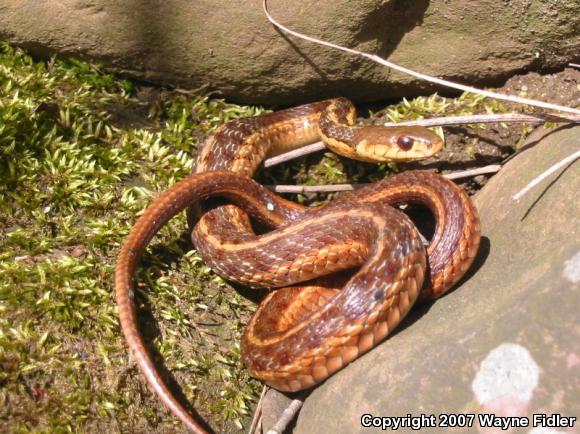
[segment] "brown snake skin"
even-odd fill
[[[426,158],[442,148],[441,139],[423,128],[385,127],[364,127],[352,126],[356,115],[348,100],[340,98],[288,109],[267,115],[228,122],[208,139],[199,153],[194,173],[157,197],[135,224],[119,254],[115,277],[116,293],[122,330],[134,357],[154,390],[172,411],[194,432],[206,432],[207,427],[190,415],[173,396],[160,376],[138,330],[133,286],[134,274],[140,255],[158,230],[177,213],[210,197],[224,198],[235,204],[217,207],[204,214],[196,224],[192,236],[196,249],[213,269],[230,280],[254,287],[285,287],[273,292],[261,303],[246,329],[242,344],[243,359],[251,374],[279,390],[296,391],[317,384],[383,340],[403,318],[418,298],[433,299],[445,293],[467,271],[477,252],[480,234],[478,215],[466,194],[452,182],[436,174],[419,171],[403,173],[341,196],[325,206],[306,208],[279,197],[249,178],[268,153],[277,152],[287,144],[294,147],[316,140],[320,136],[337,151],[367,161],[375,157],[390,161]],[[406,215],[390,205],[418,203],[430,209],[436,220],[436,232],[426,250],[416,228]],[[256,236],[249,220],[249,215],[273,231]],[[322,277],[357,267],[357,271]],[[303,286],[287,286],[307,281]]]

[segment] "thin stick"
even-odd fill
[[[327,148],[322,141],[320,141],[315,143],[299,148],[293,150],[265,160],[263,164],[265,168],[271,167],[278,164],[297,158],[301,156],[316,152]]]
[[[294,418],[304,403],[302,399],[294,399],[288,406],[284,411],[278,420],[267,432],[267,434],[282,434],[288,425]]]
[[[251,425],[249,429],[248,434],[256,434],[256,431],[258,426],[261,422],[262,418],[262,410],[263,402],[266,392],[269,388],[267,386],[263,386],[263,387],[259,401],[255,411]]]
[[[569,66],[577,68],[580,68],[580,64],[573,63],[569,63]]]
[[[421,126],[426,127],[473,124],[478,123],[492,123],[515,122],[538,124],[548,121],[555,122],[561,122],[580,123],[580,116],[573,115],[547,114],[532,114],[504,113],[502,114],[476,115],[456,116],[441,117],[408,121],[397,123],[384,123],[383,126]],[[279,155],[265,160],[263,164],[265,168],[271,167],[311,153],[326,149],[324,143],[320,141]]]
[[[552,166],[544,172],[535,178],[516,194],[513,196],[513,200],[518,200],[530,190],[537,185],[546,178],[561,168],[571,163],[580,158],[580,149],[574,153],[563,159],[557,163]]]
[[[308,186],[292,185],[284,185],[266,186],[277,193],[291,193],[295,194],[302,193],[327,193],[351,191],[369,184],[360,183],[362,184],[345,184],[323,185]],[[451,180],[466,178],[486,174],[496,173],[500,170],[502,166],[498,164],[483,167],[461,171],[454,172],[442,175]]]
[[[308,41],[367,58],[375,62],[415,77],[444,86],[493,98],[550,109],[551,110],[562,111],[576,114],[580,114],[580,110],[536,100],[531,99],[505,95],[468,86],[463,85],[434,77],[403,67],[388,61],[376,55],[348,48],[305,35],[292,30],[282,25],[273,18],[268,11],[267,4],[267,0],[263,0],[263,9],[265,14],[270,22],[281,30],[289,34]]]

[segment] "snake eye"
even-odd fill
[[[413,146],[415,141],[412,137],[408,136],[401,136],[397,138],[397,145],[401,150],[405,151],[409,151]]]

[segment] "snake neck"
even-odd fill
[[[225,124],[204,142],[196,160],[194,173],[200,173],[210,171],[228,171],[248,176],[252,176],[266,156],[272,156],[295,149],[319,139],[318,128],[318,122],[321,114],[330,103],[330,100],[312,103],[256,117],[244,118],[233,120]]]

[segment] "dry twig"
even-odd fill
[[[323,185],[308,186],[292,185],[284,185],[266,186],[277,193],[326,193],[351,191],[369,184],[345,184]],[[498,172],[502,166],[498,164],[483,167],[450,173],[442,175],[449,179],[459,179],[476,176],[484,174],[489,174]]]
[[[288,425],[294,418],[302,406],[304,401],[301,399],[294,399],[288,406],[284,411],[278,420],[267,432],[267,434],[282,434]]]
[[[327,148],[322,141],[318,141],[318,142],[299,148],[293,150],[276,156],[271,158],[266,159],[263,163],[265,168],[271,167],[282,163],[302,156],[322,150]]]

